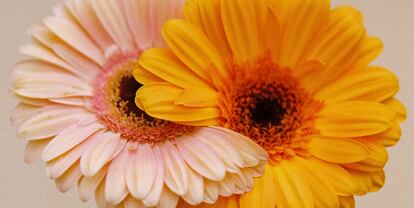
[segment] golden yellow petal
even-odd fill
[[[371,186],[369,191],[372,192],[376,192],[380,190],[384,185],[385,181],[385,175],[384,170],[381,170],[377,172],[371,174],[372,186]]]
[[[174,104],[180,94],[181,94],[182,90],[168,83],[151,83],[153,84],[146,85],[142,87],[137,91],[136,102],[138,106],[145,110],[147,114],[153,117],[176,122],[181,122],[198,121],[214,119],[220,117],[220,111],[218,108],[214,107],[197,108],[187,107],[180,105],[176,105]]]
[[[273,181],[273,174],[269,164],[265,166],[265,170],[264,175],[259,178],[255,179],[254,187],[252,191],[241,196],[240,199],[240,208],[253,208],[251,207],[260,208],[275,208],[276,204],[276,194],[275,187]]]
[[[279,55],[280,55],[282,39],[282,29],[278,19],[277,18],[276,14],[272,11],[268,11],[267,21],[266,22],[266,26],[265,26],[267,30],[264,34],[264,42],[265,40],[264,46],[264,50],[269,51],[273,61],[277,63]]]
[[[225,58],[225,60],[232,60],[231,50],[229,45],[225,34],[220,11],[220,0],[190,0],[185,3],[184,9],[184,15],[187,21],[198,27],[201,30],[205,32],[207,36]]]
[[[264,42],[261,39],[261,32],[264,28],[267,16],[268,8],[268,0],[259,0],[255,1],[247,0],[227,0],[225,1],[221,1],[221,15],[228,42],[236,59],[237,63],[242,64],[248,62],[252,63],[264,52],[262,47]]]
[[[382,133],[375,136],[376,137],[383,141],[383,145],[387,147],[393,146],[400,140],[401,136],[401,128],[399,124],[393,124],[388,130]]]
[[[228,77],[228,71],[225,62],[219,52],[203,32],[190,23],[183,20],[174,19],[167,22],[163,27],[162,32],[166,41],[170,47],[183,63],[187,65],[194,72],[208,82],[215,85],[216,87],[221,85],[222,79]]]
[[[397,123],[401,123],[405,121],[406,120],[407,112],[407,111],[404,105],[398,100],[394,98],[392,98],[385,100],[383,103],[387,106],[393,111],[396,113],[396,121]]]
[[[352,177],[356,188],[356,190],[355,194],[358,195],[364,195],[369,192],[373,183],[372,184],[371,175],[373,173],[370,173],[352,170],[348,170],[348,171]]]
[[[315,60],[319,61],[325,64],[325,67],[323,71],[317,74],[313,74],[313,77],[306,77],[306,79],[316,80],[317,79],[320,86],[322,86],[333,81],[349,69],[346,67],[349,62],[359,51],[359,47],[361,40],[363,40],[365,31],[363,25],[360,24],[359,20],[350,13],[341,11],[341,9],[336,9],[331,12],[328,23],[320,31],[314,39],[315,40],[306,52],[304,57],[302,58],[302,62],[306,61]]]
[[[151,73],[159,77],[164,80],[182,88],[189,88],[195,86],[205,87],[207,88],[209,87],[207,83],[180,61],[170,49],[156,48],[147,50],[141,54],[140,61],[139,60],[140,65]],[[137,69],[134,73],[138,73]],[[135,77],[139,78],[138,76]]]
[[[339,196],[340,206],[340,208],[355,208],[355,201],[353,196],[342,197],[344,196]]]
[[[163,80],[145,69],[143,67],[139,66],[133,70],[133,75],[136,80],[143,85],[149,84],[155,82],[161,82],[165,81]]]
[[[282,41],[282,49],[283,53],[280,53],[279,64],[284,67],[293,67],[298,64],[317,34],[327,22],[330,14],[330,0],[281,0],[278,6],[275,7],[275,13],[278,17],[282,25],[283,31],[284,31]],[[280,10],[281,17],[279,17],[279,12]]]
[[[293,161],[289,160],[282,160],[278,165],[272,166],[272,170],[274,175],[274,182],[276,193],[276,197],[277,207],[314,208],[314,199],[312,193],[306,180],[300,173],[298,169],[293,165]]]
[[[344,196],[348,196],[352,195],[355,191],[355,187],[350,174],[343,168],[340,165],[323,161],[312,157],[308,158],[304,158],[308,161],[315,167],[320,170],[323,174],[330,182],[333,186],[335,190],[337,195]]]
[[[361,143],[350,139],[334,137],[320,136],[311,136],[308,146],[309,150],[311,154],[318,158],[329,162],[338,163],[348,163],[357,162],[363,160],[368,157],[369,153],[368,149]]]
[[[315,125],[320,131],[321,135],[341,137],[356,137],[367,136],[380,133],[386,131],[391,125],[396,115],[384,105],[376,102],[360,101],[351,101],[349,102],[338,103],[326,105],[320,112],[315,121]]]
[[[377,67],[367,67],[369,68],[354,71],[347,73],[331,84],[323,88],[316,93],[314,98],[323,100],[327,103],[330,103],[346,101],[355,101],[359,100],[380,102],[394,95],[399,89],[398,78],[391,72],[385,69]]]
[[[181,105],[189,107],[211,107],[218,106],[218,93],[210,88],[191,88],[189,89],[185,89],[180,93],[175,102],[175,105]]]
[[[344,164],[343,166],[349,169],[357,170],[361,171],[374,172],[381,170],[385,165],[388,160],[388,154],[383,145],[383,143],[381,140],[374,138],[366,138],[362,139],[354,139],[361,143],[367,148],[369,152],[369,156],[363,160],[359,161],[358,163]]]
[[[315,207],[339,207],[339,202],[336,193],[332,184],[329,180],[318,167],[314,166],[309,161],[305,160],[300,157],[296,157],[292,159],[297,168],[303,176],[305,178],[306,178],[314,198]]]

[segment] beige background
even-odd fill
[[[43,17],[51,14],[52,6],[61,0],[0,0],[0,63],[1,69],[0,73],[1,81],[0,86],[0,174],[0,208],[65,208],[88,207],[81,203],[77,196],[76,189],[66,194],[59,193],[54,187],[54,183],[46,177],[43,166],[40,162],[30,165],[24,165],[23,158],[24,141],[16,139],[13,128],[9,123],[8,116],[15,103],[9,96],[9,79],[11,66],[22,57],[16,51],[21,45],[29,42],[26,31],[30,24],[40,22]],[[366,23],[369,33],[381,37],[385,44],[385,50],[381,57],[375,63],[390,68],[401,78],[401,90],[399,97],[405,103],[409,110],[414,110],[414,0],[332,0],[334,5],[350,4],[360,9],[365,15]],[[395,147],[389,150],[390,156],[389,163],[386,168],[387,178],[385,187],[378,193],[374,193],[358,199],[358,208],[403,208],[414,207],[414,140],[410,137],[414,136],[413,120],[411,116],[403,126],[404,134],[400,143]]]

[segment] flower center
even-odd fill
[[[120,133],[123,138],[141,143],[154,144],[161,143],[165,141],[173,139],[191,130],[191,127],[184,126],[160,119],[153,118],[137,107],[135,103],[135,98],[136,92],[142,85],[135,80],[132,74],[132,69],[138,65],[135,54],[129,55],[118,55],[109,60],[102,73],[97,78],[95,85],[94,104],[93,108],[100,121],[104,124],[111,130],[115,132]]]
[[[272,62],[267,59],[262,59],[252,71],[248,67],[234,66],[234,77],[228,80],[227,87],[220,92],[220,103],[223,113],[223,118],[220,122],[221,125],[243,134],[253,140],[264,148],[269,154],[271,162],[276,163],[281,159],[289,157],[297,154],[307,154],[306,148],[307,142],[306,137],[314,132],[312,115],[320,108],[321,103],[313,100],[310,95],[304,89],[300,87],[298,80],[292,75],[289,69],[280,68]]]

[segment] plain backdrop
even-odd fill
[[[10,83],[10,70],[15,62],[23,57],[16,52],[21,45],[31,42],[27,34],[27,29],[31,24],[40,22],[44,17],[52,14],[52,7],[61,0],[0,0],[0,64],[1,68],[0,75],[0,190],[0,208],[76,208],[88,206],[79,200],[76,188],[65,194],[59,193],[54,186],[54,182],[48,179],[45,173],[44,166],[41,161],[27,166],[23,161],[24,141],[15,138],[14,128],[9,124],[9,115],[11,110],[16,103],[9,95]],[[369,33],[380,37],[385,44],[385,49],[380,58],[376,60],[374,64],[390,68],[399,76],[401,84],[401,91],[398,96],[407,107],[409,111],[414,109],[414,0],[332,0],[332,5],[340,5],[347,4],[355,6],[364,13],[366,26]],[[413,117],[409,117],[403,126],[403,136],[399,144],[389,150],[389,162],[386,168],[387,179],[385,187],[379,193],[373,193],[357,199],[357,208],[406,208],[413,207],[414,201],[414,138]]]

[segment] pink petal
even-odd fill
[[[99,19],[102,24],[106,30],[115,42],[121,47],[124,52],[133,52],[135,48],[135,44],[132,36],[130,32],[125,19],[119,7],[115,1],[105,0],[92,0],[92,4]]]
[[[44,20],[44,24],[58,36],[78,51],[98,64],[102,66],[105,60],[101,51],[77,25],[71,22],[66,19],[57,17],[49,17]]]
[[[70,190],[76,183],[82,175],[80,169],[79,164],[75,164],[63,175],[54,181],[58,190],[64,193]]]
[[[76,124],[66,129],[52,140],[47,146],[43,152],[42,157],[43,161],[49,161],[61,155],[74,147],[92,135],[99,130],[103,128],[102,124],[96,123],[91,125],[83,127],[80,127]]]
[[[183,195],[187,192],[188,188],[188,168],[184,161],[183,157],[174,145],[169,142],[165,142],[164,144],[160,146],[164,161],[166,170],[165,173],[165,182],[170,189],[179,195]]]
[[[91,199],[94,195],[95,192],[99,185],[103,180],[106,175],[107,171],[107,167],[103,167],[96,175],[89,177],[87,177],[85,176],[80,179],[78,185],[79,195],[82,201],[87,201]]]
[[[28,142],[25,149],[24,154],[24,161],[29,164],[32,163],[41,157],[42,152],[47,145],[50,141],[52,139],[45,139],[43,140],[33,140]]]
[[[203,177],[191,169],[188,169],[189,177],[189,185],[188,190],[186,194],[182,196],[185,201],[189,204],[192,205],[196,205],[201,203],[203,199],[204,189]]]
[[[120,134],[115,134],[111,132],[106,132],[104,133],[93,136],[97,138],[97,142],[93,145],[86,149],[82,156],[80,166],[81,164],[82,173],[86,176],[92,176],[98,173],[98,172],[105,164],[111,160],[114,153],[117,148],[118,144],[120,141]]]
[[[163,158],[160,148],[158,146],[154,146],[153,148],[153,152],[155,157],[155,160],[159,162],[157,162],[155,177],[155,181],[149,193],[143,200],[144,205],[148,207],[153,207],[157,205],[160,199],[164,185],[165,176],[164,178],[165,171],[164,167]]]
[[[113,204],[111,205],[116,205],[122,202],[122,201],[128,194],[128,192],[125,177],[125,168],[127,163],[130,158],[128,155],[128,149],[126,146],[121,153],[112,161],[109,167],[105,183],[106,183],[105,192],[105,197],[107,202]]]

